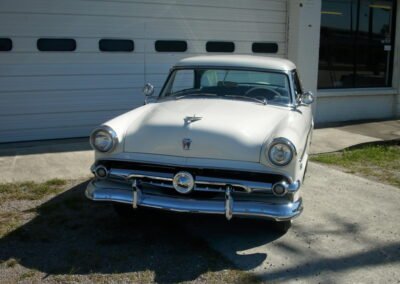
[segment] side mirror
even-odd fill
[[[298,104],[301,105],[310,105],[315,101],[313,93],[309,91],[308,91],[300,95]]]
[[[145,104],[147,104],[155,101],[155,98],[153,97],[154,91],[154,86],[152,84],[148,83],[146,83],[142,91],[145,96]]]

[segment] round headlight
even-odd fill
[[[109,152],[114,149],[118,142],[118,139],[116,134],[114,130],[113,131],[110,127],[104,126],[101,127],[97,129],[95,129],[92,133],[90,138],[90,142],[93,148],[98,151],[103,152]]]
[[[280,166],[285,166],[289,164],[292,160],[295,154],[295,148],[292,143],[288,140],[284,138],[278,138],[273,141],[270,146],[268,152],[268,157],[271,162],[275,165]]]

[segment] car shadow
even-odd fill
[[[139,210],[133,219],[127,222],[120,219],[114,211],[111,204],[91,202],[84,197],[84,190],[88,182],[84,182],[55,197],[34,209],[36,217],[0,239],[0,262],[15,259],[24,267],[41,271],[48,275],[101,273],[106,274],[148,271],[153,271],[157,282],[193,281],[205,272],[236,268],[230,261],[215,250],[196,232],[208,233],[223,240],[238,234],[252,234],[248,242],[240,242],[231,250],[233,255],[238,251],[266,244],[275,240],[281,236],[272,230],[266,230],[264,225],[261,229],[257,220],[237,220],[228,223],[222,216],[213,216],[182,214],[168,214],[164,212],[152,210]],[[236,255],[249,269],[257,267],[266,259],[267,255],[258,253],[253,255]]]

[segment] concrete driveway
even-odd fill
[[[129,226],[119,221],[109,204],[95,203],[86,200],[83,193],[86,183],[80,183],[69,190],[47,201],[37,209],[37,215],[0,240],[0,262],[17,258],[21,266],[39,273],[36,279],[46,279],[50,282],[56,282],[58,276],[69,275],[74,281],[91,282],[93,275],[101,274],[112,282],[128,281],[118,278],[128,273],[137,272],[154,275],[155,281],[166,283],[178,281],[198,281],[210,268],[210,262],[215,272],[238,268],[255,274],[267,282],[338,283],[398,283],[400,276],[400,232],[399,219],[400,189],[380,184],[319,165],[311,163],[304,190],[305,209],[303,214],[295,220],[293,228],[283,236],[274,232],[270,223],[263,220],[237,219],[228,222],[221,216],[178,214],[168,214],[158,211],[147,212],[142,210]],[[0,271],[0,281],[14,279],[16,271],[11,269]],[[27,207],[21,211],[32,210]],[[75,268],[79,268],[78,272],[73,272]]]
[[[203,221],[209,224],[190,226],[196,233],[206,239],[210,246],[228,258],[240,268],[254,272],[264,280],[284,282],[295,281],[306,283],[344,283],[348,282],[365,283],[400,283],[400,189],[384,185],[310,162],[306,183],[303,189],[305,209],[302,215],[294,221],[292,229],[285,235],[278,237],[271,233],[267,225],[260,221],[234,220],[231,224],[217,221],[210,222],[211,218]]]

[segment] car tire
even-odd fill
[[[113,206],[114,210],[120,218],[127,220],[131,219],[135,214],[136,213],[134,209],[133,210],[132,205],[121,203],[113,203]]]
[[[287,221],[283,221],[275,222],[275,230],[280,233],[284,234],[291,228],[292,222],[293,221],[289,220]]]

